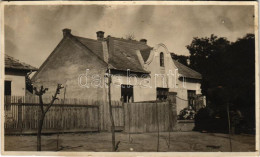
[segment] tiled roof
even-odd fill
[[[149,52],[152,48],[141,42],[133,40],[128,40],[120,38],[117,38],[109,36],[105,41],[109,42],[108,43],[108,54],[109,52],[108,58],[108,63],[111,69],[127,71],[125,70],[129,69],[134,72],[149,73],[149,72],[144,69],[143,66],[141,62],[143,59],[145,62],[148,58],[150,54],[150,52]],[[86,38],[75,36],[74,35],[75,38],[103,60],[104,59],[102,43],[101,41]],[[139,50],[141,53],[137,54]]]
[[[73,36],[77,39],[83,44],[88,47],[88,48],[102,59],[104,59],[103,54],[102,42],[97,40],[85,38],[76,36]]]
[[[31,71],[29,70],[35,71],[39,70],[38,69],[28,64],[22,62],[12,57],[5,54],[5,68],[13,69],[24,70]]]
[[[203,79],[202,78],[201,74],[186,66],[173,59],[173,61],[177,68],[178,68],[178,72],[183,76],[187,78],[199,79]]]
[[[140,50],[142,57],[145,63],[147,61],[150,55],[152,48],[148,48],[146,49]]]
[[[110,37],[108,38],[109,48],[109,64],[110,64],[117,70],[125,70],[130,69],[131,71],[145,73],[149,73],[148,71],[144,69],[142,63],[141,63],[143,60],[142,55],[137,51],[147,50],[152,48],[143,43],[137,41],[131,40],[122,39],[120,38]]]
[[[141,42],[134,40],[127,40],[122,38],[118,38],[109,36],[109,37],[105,38],[108,43],[108,49],[109,57],[108,62],[110,66],[110,68],[117,70],[121,70],[125,71],[129,69],[134,72],[149,73],[149,71],[148,71],[143,68],[142,59],[145,63],[149,57],[152,47],[149,46]],[[103,60],[104,59],[103,54],[102,42],[97,40],[74,36],[74,37],[98,56]],[[202,79],[201,74],[178,62],[175,60],[173,60],[180,74],[188,78],[198,79]],[[137,52],[140,51],[140,54]]]

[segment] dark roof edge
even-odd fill
[[[28,68],[15,68],[9,67],[5,67],[5,69],[19,70],[26,71],[38,71],[37,67],[36,69]]]
[[[135,71],[130,69],[129,68],[130,72],[135,73],[145,74],[149,74],[152,72],[146,71]],[[112,70],[116,71],[127,72],[127,70],[119,69],[113,68],[109,68]]]

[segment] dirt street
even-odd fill
[[[208,133],[190,132],[172,132],[169,143],[169,136],[168,132],[163,132],[165,133],[160,133],[159,150],[161,152],[199,152],[219,152],[217,151],[226,152],[230,152],[230,146],[229,139],[227,134]],[[46,135],[42,136],[42,151],[75,151],[82,152],[91,151],[98,152],[111,151],[111,134],[107,132],[102,132],[100,133],[91,133],[69,134],[63,134],[59,135],[59,140],[57,140],[57,135]],[[133,134],[130,135],[126,133],[116,133],[116,141],[120,141],[118,151],[121,152],[133,151],[136,152],[153,152],[157,151],[157,133]],[[36,151],[36,135],[28,135],[26,136],[5,136],[5,151]],[[232,147],[233,151],[242,152],[255,151],[255,136],[251,135],[232,135]]]

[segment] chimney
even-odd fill
[[[62,30],[63,32],[63,37],[70,35],[71,35],[71,29],[66,28]]]
[[[147,44],[147,40],[145,39],[141,39],[140,42],[144,44]]]
[[[97,36],[97,40],[103,40],[104,38],[104,33],[106,33],[102,31],[98,31],[97,33],[96,31]]]

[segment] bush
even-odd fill
[[[210,132],[216,132],[227,133],[228,131],[228,123],[227,118],[223,111],[219,113],[215,112],[209,108],[207,107],[199,110],[195,117],[195,124],[194,131],[200,131],[205,132],[203,131]]]
[[[193,120],[195,117],[195,111],[191,108],[183,108],[185,109],[181,110],[179,116],[178,114],[178,119],[181,120]]]

